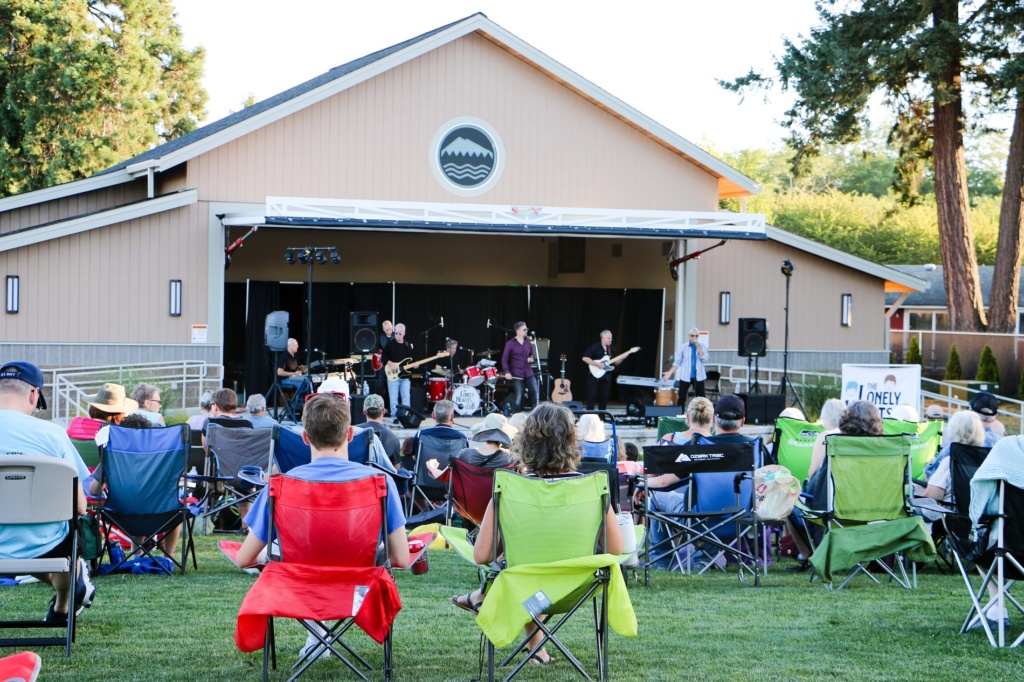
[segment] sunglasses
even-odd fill
[[[336,399],[341,399],[348,400],[348,396],[342,392],[334,391],[319,393],[313,393],[307,394],[304,400],[304,404],[309,403],[311,399],[322,396],[326,397],[328,396],[332,396]]]

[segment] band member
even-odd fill
[[[399,367],[398,363],[407,358],[412,358],[413,346],[405,341],[406,329],[403,323],[394,325],[392,338],[383,349],[382,358],[385,362],[385,366],[395,370]],[[411,380],[407,377],[396,380],[387,380],[391,409],[393,419],[397,423],[397,413],[399,404],[410,406]]]
[[[529,401],[535,406],[539,393],[539,384],[531,365],[534,361],[533,344],[527,337],[529,331],[525,322],[519,321],[514,324],[515,336],[507,341],[503,350],[501,365],[505,373],[505,379],[513,381],[514,398],[513,411],[517,412],[521,411],[524,405],[523,393],[525,388],[529,390]]]
[[[603,358],[610,358],[616,355],[616,351],[612,343],[612,331],[605,330],[600,333],[599,342],[595,343],[586,350],[583,357],[585,363],[600,370],[608,370],[622,361],[621,359],[614,363],[607,363],[602,361]],[[586,410],[595,410],[595,404],[598,410],[606,410],[610,391],[612,373],[607,373],[598,379],[588,372],[588,386],[586,406]]]
[[[448,379],[454,383],[456,376],[462,372],[456,358],[459,348],[459,342],[455,339],[448,338],[446,342],[445,350],[447,351],[448,357],[446,362],[447,366],[446,368],[449,372]],[[439,369],[443,368],[440,364],[436,366]]]
[[[382,324],[382,330],[379,336],[379,347],[382,351],[393,337],[393,326],[391,320],[385,320]],[[383,397],[386,394],[387,382],[386,376],[382,368],[377,373],[375,384],[375,392]]]
[[[705,362],[707,357],[707,347],[699,341],[699,329],[695,327],[688,332],[688,342],[681,344],[671,367],[663,373],[662,379],[667,380],[678,367],[679,371],[678,378],[679,382],[678,401],[679,406],[685,407],[687,395],[691,384],[693,385],[695,396],[704,397],[704,383],[706,376]]]
[[[287,342],[287,352],[280,356],[276,372],[281,386],[294,388],[296,392],[293,403],[300,406],[305,395],[311,392],[311,384],[309,378],[305,373],[305,367],[299,361],[297,354],[299,345],[296,339],[290,337]]]

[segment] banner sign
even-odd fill
[[[875,404],[883,418],[888,417],[892,408],[898,405],[909,405],[916,410],[920,410],[920,389],[921,367],[915,364],[907,365],[878,365],[842,364],[842,392],[841,399],[847,404],[859,400],[864,400]]]

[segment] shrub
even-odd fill
[[[819,417],[822,406],[829,398],[840,398],[840,378],[833,375],[817,375],[810,377],[800,387],[799,395],[808,421],[815,421]]]
[[[983,349],[980,358],[976,376],[977,381],[1000,384],[1000,376],[997,362],[993,352],[990,346],[986,344]]]
[[[908,349],[905,355],[905,359],[904,364],[916,364],[922,366],[923,371],[923,361],[919,343],[917,336],[911,336]]]
[[[945,381],[951,381],[960,380],[962,377],[962,369],[958,350],[956,344],[953,344],[950,349],[950,353],[945,372]]]

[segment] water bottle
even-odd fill
[[[369,395],[370,391],[369,389],[368,382],[364,380],[362,389],[363,395]]]

